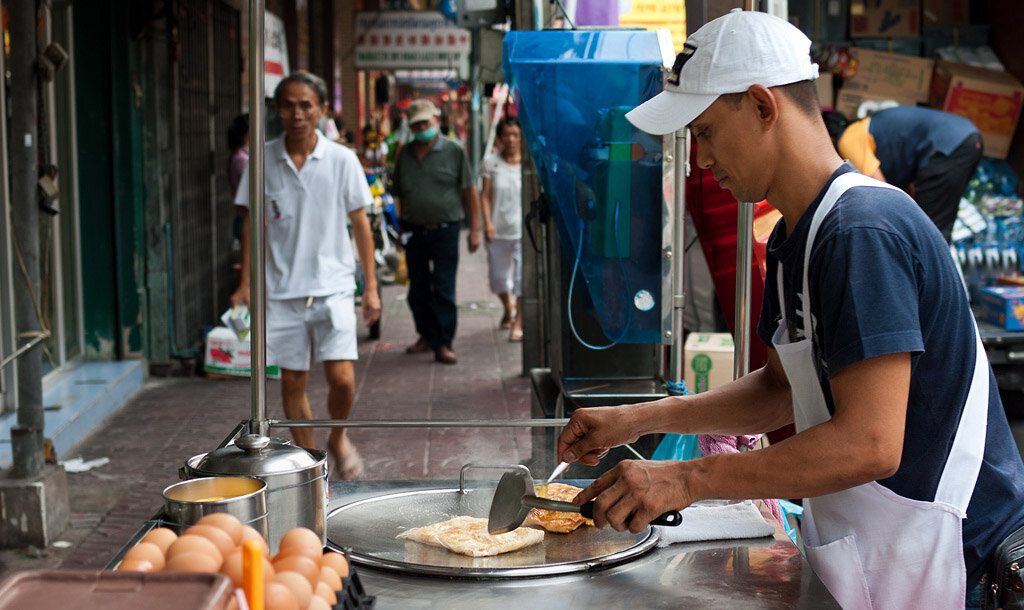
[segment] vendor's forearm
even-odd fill
[[[688,482],[694,495],[701,498],[811,497],[830,493],[872,481],[891,477],[899,468],[902,456],[911,366],[910,353],[898,353],[866,359],[843,368],[829,380],[834,410],[831,417],[765,449],[739,454],[722,454],[695,461]]]
[[[872,448],[849,442],[850,435],[843,433],[831,420],[763,449],[739,453],[723,453],[685,462],[680,466],[690,471],[686,478],[694,499],[802,498],[827,494],[882,478],[887,473],[876,469],[870,454]]]

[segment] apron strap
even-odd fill
[[[935,501],[947,504],[957,509],[964,517],[973,492],[984,454],[989,394],[989,363],[976,324],[972,319],[976,343],[975,367],[968,395],[956,434],[936,491]],[[859,186],[900,189],[856,172],[847,172],[837,177],[828,188],[811,221],[805,246],[802,275],[802,302],[799,314],[803,317],[803,328],[807,339],[813,339],[808,272],[810,256],[819,228],[838,200],[848,189]],[[783,273],[781,263],[777,269],[777,289],[783,321],[787,318],[783,291]],[[964,481],[971,481],[971,485],[965,485]]]
[[[989,362],[977,328],[972,315],[972,323],[976,340],[976,352],[974,372],[967,398],[946,464],[936,490],[935,501],[947,503],[962,512],[964,516],[973,493],[984,455],[989,403]],[[964,485],[964,481],[970,481],[971,485]]]

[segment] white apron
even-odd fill
[[[933,503],[904,498],[873,481],[836,493],[804,500],[803,534],[808,561],[835,598],[846,609],[964,608],[966,572],[963,554],[962,524],[983,458],[989,391],[988,361],[975,326],[977,346],[974,375],[962,416]],[[782,267],[778,271],[778,288],[782,317],[772,341],[791,386],[796,430],[800,432],[830,419],[813,362],[811,322],[807,270],[805,262],[802,289],[805,301],[800,309],[806,338],[789,343],[782,286]],[[819,226],[842,193],[854,186],[892,187],[854,172],[841,175],[831,185],[812,219],[803,260],[808,261]]]

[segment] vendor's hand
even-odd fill
[[[468,243],[468,251],[471,253],[475,252],[481,245],[481,235],[479,229],[470,229],[467,239]]]
[[[598,528],[609,526],[618,531],[628,531],[638,534],[653,520],[669,510],[681,510],[696,500],[688,491],[686,473],[692,468],[687,462],[626,460],[619,463],[578,494],[572,503],[578,506],[590,500],[594,500],[593,520]]]
[[[233,292],[229,298],[229,305],[232,307],[242,304],[249,306],[250,292],[249,285],[246,283],[239,285],[237,289]]]
[[[567,462],[578,461],[587,465],[596,465],[608,452],[611,448],[636,441],[640,434],[633,429],[633,419],[630,405],[612,407],[596,407],[577,409],[559,436],[557,444],[557,454],[560,460]]]
[[[373,289],[364,291],[362,298],[362,314],[366,325],[371,326],[380,318],[381,310],[381,302],[375,286]]]
[[[491,225],[485,226],[484,237],[487,243],[492,243],[496,236],[496,229]]]

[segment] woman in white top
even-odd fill
[[[501,327],[510,329],[509,341],[522,341],[522,297],[521,282],[522,278],[521,207],[521,129],[517,120],[511,116],[500,121],[497,127],[497,142],[500,154],[486,156],[481,169],[483,218],[488,255],[490,288],[500,299],[504,309]]]

